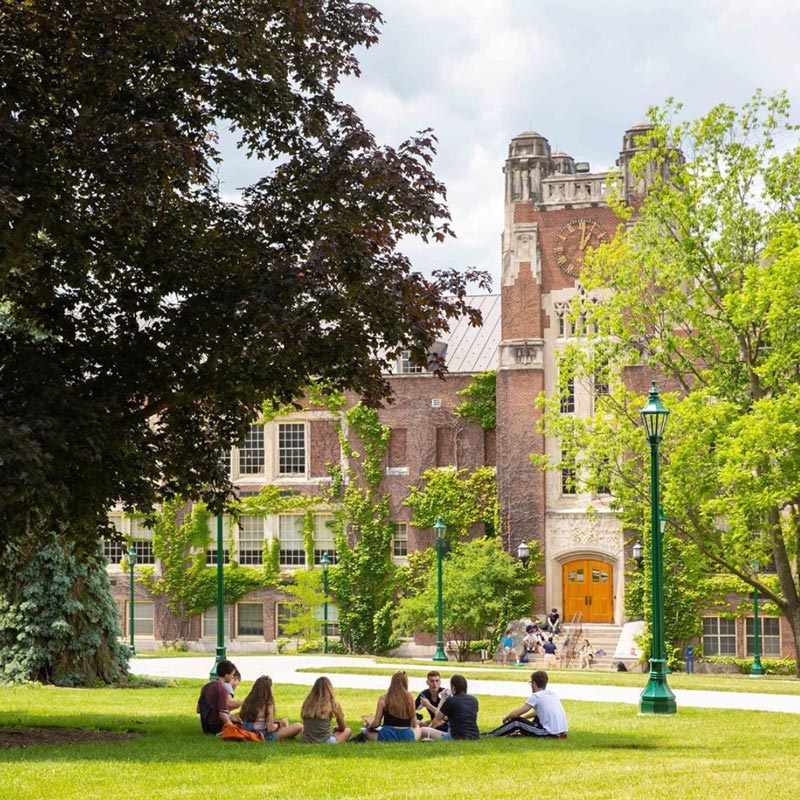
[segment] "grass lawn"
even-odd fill
[[[688,674],[675,672],[668,676],[669,688],[713,691],[800,695],[800,681],[791,676],[765,676],[756,679],[740,674]],[[424,678],[430,668],[438,668],[445,677],[457,672],[471,679],[523,682],[534,669],[541,669],[541,666],[508,667],[484,666],[451,662],[437,666],[430,662],[415,668],[404,667],[411,678]],[[645,687],[649,673],[640,671],[623,673],[595,670],[565,669],[549,669],[548,674],[553,685],[564,684]],[[387,663],[383,666],[345,667],[326,666],[325,672],[331,675],[340,674],[391,675],[398,669]],[[299,668],[297,672],[318,673],[320,668]],[[408,664],[408,660],[396,663]]]
[[[292,741],[264,745],[229,743],[201,734],[194,709],[201,682],[184,680],[168,688],[82,690],[35,686],[0,688],[0,726],[56,726],[138,732],[141,736],[121,742],[47,746],[0,750],[0,783],[3,798],[74,800],[98,797],[150,800],[220,796],[346,800],[350,798],[477,798],[518,795],[527,784],[526,796],[562,798],[666,798],[702,796],[709,799],[794,797],[800,785],[800,720],[796,715],[683,708],[673,717],[640,717],[630,705],[565,702],[571,728],[568,740],[496,739],[460,743],[368,744],[304,746]],[[349,721],[374,710],[377,692],[341,689],[338,695]],[[517,703],[515,699],[480,696],[482,729],[490,730]],[[307,689],[296,686],[276,686],[277,712],[295,719]]]

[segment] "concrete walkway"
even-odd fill
[[[261,674],[269,674],[275,682],[310,686],[329,667],[350,667],[421,670],[433,667],[432,661],[395,665],[376,662],[366,657],[326,656],[239,656],[230,653],[230,657],[248,682]],[[674,691],[678,707],[727,708],[800,714],[800,695],[755,694],[744,692],[719,692],[682,689]],[[214,662],[213,654],[206,658],[185,658],[131,659],[130,667],[133,674],[175,678],[207,678]],[[646,682],[646,674],[642,673],[642,687],[627,687],[571,684],[552,681],[550,685],[562,699],[598,702],[611,702],[638,705],[639,697]],[[462,672],[468,680],[470,693],[524,699],[529,692],[529,670],[519,669],[520,681],[481,680],[467,667],[449,663],[441,667],[445,677],[455,671]],[[388,688],[389,676],[346,674],[337,674],[332,678],[336,687],[382,690]],[[426,687],[424,678],[410,678],[411,690],[416,692]],[[299,669],[314,669],[318,672],[298,672]]]

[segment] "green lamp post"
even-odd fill
[[[438,635],[436,649],[433,659],[435,661],[447,661],[448,659],[444,650],[443,629],[443,570],[442,566],[443,556],[444,536],[446,527],[440,515],[433,527],[436,532],[438,581],[437,588]]]
[[[209,676],[213,681],[217,676],[217,664],[227,659],[224,637],[224,576],[223,517],[221,512],[217,516],[217,640],[215,661]]]
[[[135,609],[134,605],[135,601],[134,587],[135,577],[134,573],[136,562],[136,548],[131,542],[128,547],[128,558],[130,574],[129,587],[130,591],[129,608],[129,627],[130,649],[130,656],[136,656],[135,645]]]
[[[761,663],[760,652],[759,599],[758,588],[754,585],[753,592],[753,610],[754,638],[753,651],[754,655],[753,662],[750,672],[750,677],[763,677],[766,673]],[[752,566],[754,576],[758,575],[760,565],[758,560],[754,560]]]
[[[654,380],[646,404],[640,413],[650,446],[651,506],[651,546],[652,568],[651,582],[652,602],[652,636],[649,680],[640,697],[640,714],[674,714],[677,710],[675,698],[667,683],[664,627],[662,526],[659,493],[659,462],[658,451],[669,413],[661,401]]]
[[[319,560],[322,567],[324,600],[323,605],[323,654],[328,654],[328,594],[329,590],[328,577],[328,568],[331,562],[326,551]]]

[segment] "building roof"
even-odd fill
[[[445,358],[449,373],[476,373],[496,369],[498,360],[498,350],[501,339],[501,298],[499,294],[468,296],[467,302],[482,313],[484,323],[479,327],[471,327],[467,318],[452,321],[449,335],[445,342],[447,346]]]

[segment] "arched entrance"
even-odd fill
[[[611,564],[595,559],[581,558],[563,564],[562,580],[564,613],[563,617],[565,621],[570,621],[576,612],[581,612],[583,622],[594,623],[613,623],[613,572]]]

